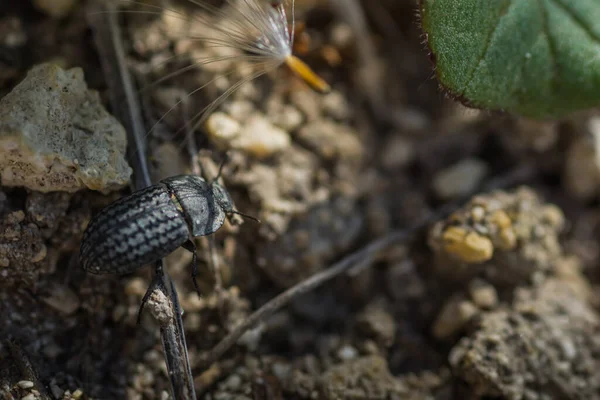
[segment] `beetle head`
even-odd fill
[[[228,217],[233,211],[233,202],[228,192],[222,186],[215,182],[214,181],[211,185],[213,195],[215,200],[219,206],[225,213]]]
[[[239,215],[243,217],[260,223],[260,221],[256,218],[233,209],[233,202],[228,192],[222,186],[215,182],[211,184],[213,195],[215,200],[219,206],[227,216],[231,223],[236,224],[230,219],[234,215]]]

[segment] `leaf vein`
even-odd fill
[[[499,26],[502,19],[507,13],[510,7],[513,3],[513,0],[507,2],[505,7],[501,11],[499,16],[493,28],[486,39],[486,43],[482,53],[474,64],[472,69],[468,72],[468,77],[464,85],[461,95],[464,96],[467,90],[471,84],[477,70],[480,66],[482,62],[487,55],[490,49],[492,40]]]
[[[549,0],[553,3],[558,7],[562,9],[564,13],[568,15],[576,24],[580,26],[585,33],[594,41],[600,46],[600,36],[595,33],[585,22],[570,9],[564,4],[559,0]]]
[[[550,79],[550,86],[553,91],[556,87],[557,81],[559,75],[557,59],[557,52],[556,45],[550,33],[550,30],[548,22],[548,11],[544,4],[543,0],[537,0],[540,9],[540,13],[542,17],[542,31],[547,40],[549,49],[550,61],[552,71],[552,75]]]

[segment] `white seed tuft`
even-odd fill
[[[294,0],[226,0],[226,4],[219,8],[207,3],[207,0],[187,0],[203,12],[190,15],[176,9],[157,6],[140,1],[116,0],[143,7],[142,10],[123,11],[132,13],[166,15],[179,19],[185,23],[179,25],[182,30],[178,35],[191,41],[199,41],[211,47],[216,56],[201,57],[193,61],[192,65],[182,68],[155,81],[153,85],[182,74],[196,67],[221,62],[234,62],[238,71],[243,70],[243,77],[231,85],[218,97],[211,102],[192,119],[188,128],[194,130],[205,122],[208,117],[222,102],[243,85],[285,64],[314,89],[323,92],[329,91],[329,85],[320,78],[305,64],[292,54],[294,38]],[[219,80],[223,76],[219,76],[185,95],[186,99]],[[183,98],[168,110],[158,122],[183,102]],[[285,8],[290,9],[291,25]],[[234,75],[232,71],[225,74],[227,76]]]

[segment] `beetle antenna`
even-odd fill
[[[232,214],[236,214],[248,219],[252,220],[258,223],[262,222],[258,219],[254,217],[243,213],[238,211],[232,210],[231,212]]]

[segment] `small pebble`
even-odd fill
[[[344,120],[349,118],[351,112],[345,96],[341,92],[333,91],[323,97],[323,101],[322,105],[324,113],[329,116],[337,120]]]
[[[291,143],[291,139],[288,133],[270,123],[266,118],[259,114],[255,114],[243,123],[242,125],[224,113],[216,112],[209,117],[206,124],[207,132],[211,140],[218,146],[224,149],[236,149],[244,151],[258,158],[266,158],[287,148]]]
[[[467,263],[481,263],[489,260],[493,257],[494,248],[490,239],[475,232],[470,232],[466,229],[462,227],[457,227],[451,226],[444,231],[442,239],[443,239],[444,251],[456,257],[460,260]]]
[[[478,307],[486,309],[490,309],[494,307],[498,304],[498,296],[496,290],[493,286],[482,280],[475,279],[469,286],[469,293],[473,301]]]
[[[242,384],[242,380],[240,376],[234,374],[227,378],[224,383],[223,386],[227,388],[227,389],[234,390],[238,389],[241,385]]]
[[[251,101],[243,100],[236,100],[226,104],[223,108],[232,118],[241,123],[248,119],[256,110],[255,106]]]
[[[20,388],[25,389],[29,389],[34,387],[34,383],[32,381],[24,380],[23,381],[19,381],[17,384]]]
[[[356,359],[358,355],[358,351],[353,347],[348,345],[345,345],[338,350],[337,355],[340,360],[347,361],[351,360]]]
[[[459,298],[453,298],[443,307],[433,325],[432,332],[435,337],[439,339],[446,339],[458,332],[478,313],[477,307],[470,301]]]
[[[488,169],[487,165],[483,161],[476,159],[467,159],[439,172],[433,179],[433,189],[438,196],[443,199],[453,199],[468,195],[474,191],[480,184],[483,178],[487,175]]]
[[[68,287],[57,283],[55,284],[51,284],[49,294],[41,299],[49,306],[65,315],[71,315],[79,308],[80,302],[78,297],[75,292]]]
[[[289,105],[282,104],[278,103],[276,106],[272,106],[273,110],[269,109],[268,113],[268,117],[271,122],[276,126],[288,132],[294,131],[299,127],[300,127],[304,119],[303,115],[296,107]]]
[[[413,161],[416,154],[412,142],[403,136],[399,135],[393,135],[388,139],[383,147],[381,157],[381,163],[384,168],[388,170],[396,169],[406,167]]]
[[[586,200],[593,198],[598,192],[600,185],[600,117],[594,117],[588,123],[588,131],[571,143],[566,153],[566,160],[563,175],[564,184],[571,195],[581,199]]]

